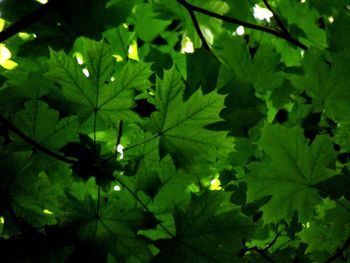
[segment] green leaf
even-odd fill
[[[155,12],[153,12],[152,7],[150,4],[144,3],[143,4],[137,5],[134,12],[135,16],[135,30],[140,38],[144,41],[146,42],[150,42],[152,41],[169,25],[171,21],[167,21],[158,19]]]
[[[337,203],[332,202],[330,207],[326,207],[322,204],[320,207],[321,210],[324,206],[325,211],[326,210],[324,215],[317,220],[313,220],[304,225],[303,229],[298,235],[302,241],[308,244],[307,252],[311,254],[313,259],[319,260],[323,260],[324,257],[330,257],[346,240],[350,232],[350,228],[349,221],[350,219],[349,212],[345,210],[343,206],[348,206],[349,202],[344,201],[346,200],[342,200],[337,202],[342,204],[342,206],[336,205]]]
[[[1,262],[101,262],[105,263],[194,262],[348,262],[350,199],[349,183],[350,143],[349,41],[350,7],[348,0],[243,0],[77,0],[73,1],[43,0],[0,0],[0,232]],[[270,19],[257,18],[257,7],[269,14]]]
[[[278,11],[287,21],[289,27],[291,31],[295,28],[299,34],[299,38],[303,40],[305,43],[322,48],[326,48],[327,46],[326,32],[319,27],[317,23],[317,20],[320,16],[316,10],[309,7],[308,3],[303,3],[291,0],[284,1],[278,0]],[[304,19],[297,19],[301,17]]]
[[[188,55],[186,60],[187,64],[187,81],[188,85],[186,91],[186,95],[190,95],[194,93],[198,88],[202,89],[203,93],[206,93],[212,91],[216,88],[217,79],[218,77],[220,64],[212,54],[202,48],[197,50],[192,54]]]
[[[233,148],[232,144],[232,140],[227,137],[225,132],[216,132],[205,129],[206,125],[216,122],[220,120],[219,113],[223,107],[224,97],[214,92],[203,95],[200,90],[196,91],[187,101],[183,102],[184,86],[179,73],[174,68],[165,72],[163,80],[157,79],[156,94],[154,99],[154,103],[158,111],[152,114],[150,119],[147,123],[147,127],[160,138],[160,153],[164,155],[169,152],[173,157],[176,163],[181,166],[185,166],[194,162],[195,160],[204,159],[208,161],[215,161],[216,158],[224,155]]]
[[[56,220],[52,214],[45,213],[45,211],[56,212],[58,208],[57,204],[59,196],[63,193],[62,189],[57,185],[49,181],[47,176],[44,172],[38,175],[34,174],[32,170],[33,160],[31,152],[19,152],[8,156],[1,156],[0,167],[2,174],[0,181],[1,185],[0,189],[2,206],[1,211],[5,216],[5,233],[9,235],[22,231],[20,222],[17,221],[23,220],[35,227],[42,227],[49,224],[55,224]]]
[[[159,169],[159,178],[162,186],[157,193],[153,199],[153,202],[150,206],[150,210],[156,214],[162,214],[172,212],[176,209],[182,208],[187,206],[191,198],[191,192],[190,187],[195,185],[198,187],[200,180],[207,177],[212,176],[211,172],[201,167],[194,166],[189,174],[182,170],[176,170],[173,161],[169,155],[166,155],[161,161]]]
[[[39,144],[53,150],[58,150],[70,140],[75,140],[77,135],[75,135],[78,125],[76,116],[67,117],[59,120],[59,113],[55,110],[49,108],[47,104],[39,100],[25,102],[25,108],[17,113],[15,117],[15,123],[20,130]]]
[[[293,80],[296,86],[300,88],[304,87],[307,93],[314,101],[314,108],[320,111],[324,109],[324,114],[329,117],[338,122],[349,121],[350,117],[348,113],[350,109],[349,104],[350,93],[347,87],[348,82],[349,70],[347,66],[348,60],[350,57],[350,53],[346,51],[331,58],[327,58],[325,53],[317,50],[310,50],[310,52],[306,55],[304,60],[305,76],[293,76]]]
[[[115,66],[115,60],[112,56],[109,46],[102,41],[97,42],[82,38],[76,42],[77,50],[82,55],[85,67],[81,66],[72,58],[61,51],[57,52],[51,51],[51,57],[49,62],[50,70],[48,75],[62,85],[62,95],[65,100],[73,105],[76,113],[90,124],[94,123],[93,117],[96,113],[99,122],[106,123],[107,126],[115,126],[118,120],[130,120],[134,121],[140,118],[130,109],[135,105],[134,100],[134,89],[144,90],[149,85],[148,78],[151,73],[148,64],[130,62],[122,68],[121,72],[114,72]],[[84,69],[88,77],[83,74]]]
[[[156,257],[155,262],[177,262],[179,256],[183,262],[244,262],[238,255],[241,249],[244,237],[248,236],[253,232],[255,227],[253,223],[249,222],[249,219],[244,217],[236,210],[231,209],[228,200],[229,196],[222,192],[214,191],[212,192],[206,192],[199,196],[192,195],[191,201],[186,210],[177,210],[175,213],[176,235],[173,239],[167,240],[159,240],[158,245],[161,251]]]
[[[264,213],[264,221],[267,223],[272,222],[276,223],[283,219],[289,221],[292,217],[294,212],[298,210],[300,222],[305,222],[313,217],[313,207],[322,200],[315,185],[335,174],[335,171],[328,168],[334,157],[331,140],[325,135],[319,136],[309,147],[307,141],[305,140],[301,129],[297,127],[289,128],[279,125],[268,125],[263,129],[261,138],[258,142],[266,154],[265,158],[260,162],[254,162],[249,165],[250,172],[244,179],[248,185],[248,202],[250,202],[266,196],[272,195],[271,200],[261,208]]]
[[[0,98],[1,112],[7,113],[8,112],[16,112],[18,108],[22,107],[25,100],[32,99],[37,99],[43,97],[49,93],[49,89],[53,87],[54,83],[43,75],[46,71],[43,67],[44,61],[38,60],[22,59],[17,67],[12,70],[3,73],[7,80],[4,84],[0,89]]]
[[[148,262],[152,255],[144,241],[135,234],[137,230],[144,219],[143,214],[139,209],[129,207],[115,198],[108,199],[108,203],[102,200],[100,210],[97,206],[98,201],[94,199],[89,195],[85,196],[84,200],[79,200],[74,196],[68,193],[66,203],[63,209],[62,220],[66,220],[67,216],[71,222],[79,222],[79,227],[73,230],[79,240],[92,242],[96,248],[102,251],[108,251],[114,256],[117,261],[126,262]],[[126,206],[130,209],[125,210]]]

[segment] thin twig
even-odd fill
[[[0,43],[4,42],[5,41],[20,32],[24,30],[45,16],[54,9],[55,3],[56,5],[59,1],[57,0],[52,0],[47,3],[39,7],[32,12],[27,15],[8,27],[4,31],[0,32]]]
[[[274,238],[264,249],[260,249],[256,246],[248,248],[249,247],[245,247],[242,251],[242,256],[244,256],[246,252],[251,251],[253,251],[259,254],[267,261],[272,263],[274,262],[273,259],[270,258],[266,252],[268,252],[268,248],[269,250],[276,242],[280,236],[281,234],[284,230],[282,230],[278,232]]]
[[[271,263],[275,262],[266,254],[265,250],[261,249],[260,249],[256,246],[253,247],[248,248],[244,248],[242,253],[243,257],[248,251],[253,251],[259,254],[267,261]]]
[[[247,28],[258,30],[275,36],[277,37],[285,40],[304,50],[308,50],[308,47],[302,43],[295,39],[290,36],[290,34],[285,34],[287,33],[277,31],[271,28],[249,23],[238,19],[218,14],[202,8],[200,7],[195,6],[188,3],[184,0],[178,0],[176,1],[188,10],[191,10],[197,12],[216,18],[220,19],[224,21],[232,24],[241,25]]]
[[[21,131],[15,127],[15,126],[2,116],[0,114],[0,120],[7,128],[13,132],[18,136],[24,141],[35,148],[36,149],[56,159],[69,164],[73,164],[77,162],[76,161],[69,159],[50,150],[46,148],[29,137]]]
[[[266,251],[272,247],[276,242],[284,230],[284,229],[280,231],[281,232],[276,233],[276,235],[274,239],[269,243],[271,244],[269,244],[262,250],[265,251]]]

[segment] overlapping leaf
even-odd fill
[[[126,204],[114,197],[107,199],[108,202],[101,200],[100,207],[97,200],[86,194],[84,200],[79,200],[74,196],[68,193],[66,205],[61,209],[64,211],[60,216],[63,221],[66,224],[79,222],[79,227],[74,229],[74,234],[78,240],[85,242],[92,242],[97,249],[102,251],[111,253],[117,261],[126,262],[138,262],[140,263],[149,262],[152,255],[145,242],[140,238],[136,236],[136,230],[141,226],[144,219],[144,215],[139,209],[130,207]]]
[[[196,91],[187,101],[183,101],[184,85],[178,72],[174,68],[165,72],[163,81],[158,78],[154,103],[158,111],[153,113],[147,122],[146,126],[154,133],[156,137],[160,137],[160,155],[171,154],[176,164],[183,166],[187,166],[197,159],[202,159],[214,162],[216,158],[223,156],[229,151],[233,149],[232,140],[227,137],[225,132],[216,132],[205,129],[205,126],[220,120],[219,113],[223,108],[224,96],[213,92],[203,95],[200,90]]]
[[[11,235],[22,231],[20,220],[24,220],[28,223],[35,227],[42,227],[46,224],[52,224],[56,223],[52,215],[43,213],[45,209],[51,212],[57,208],[57,199],[60,194],[60,190],[58,186],[51,183],[43,172],[39,175],[34,174],[31,167],[33,163],[32,153],[28,151],[26,152],[20,152],[7,156],[2,155],[0,163],[1,176],[0,177],[1,207],[0,211],[5,217],[5,233]]]
[[[241,262],[245,262],[239,257],[239,253],[242,248],[242,243],[245,237],[249,236],[254,231],[255,225],[246,218],[241,216],[237,210],[231,210],[228,201],[228,195],[222,192],[215,191],[203,193],[201,196],[192,195],[191,201],[186,210],[177,210],[174,215],[176,228],[176,237],[166,240],[159,240],[157,244],[161,251],[155,258],[155,262],[178,262],[179,257],[184,262]]]
[[[262,148],[267,156],[260,162],[254,162],[249,165],[250,172],[244,179],[248,184],[248,202],[256,200],[263,197],[272,195],[271,200],[261,208],[264,212],[264,220],[267,222],[277,222],[282,219],[289,221],[292,217],[294,212],[298,211],[300,220],[304,222],[312,217],[314,205],[318,204],[321,200],[318,191],[314,185],[335,174],[335,171],[328,168],[334,157],[331,140],[326,136],[318,136],[310,147],[305,139],[301,129],[297,127],[289,128],[279,125],[268,125],[263,129],[261,138],[259,144]]]
[[[76,42],[77,52],[81,54],[83,59],[85,68],[80,65],[71,57],[67,55],[62,51],[58,52],[51,51],[51,57],[49,62],[50,70],[48,75],[59,83],[62,87],[61,93],[65,100],[72,104],[73,111],[79,114],[82,119],[94,122],[92,117],[96,115],[99,121],[98,124],[105,123],[110,126],[116,125],[118,120],[138,120],[138,116],[130,109],[135,106],[134,99],[134,93],[135,89],[143,90],[148,87],[149,83],[148,78],[151,73],[149,65],[141,62],[137,63],[130,62],[122,68],[121,72],[115,72],[115,60],[113,57],[109,46],[102,41],[98,42],[82,38]]]
[[[76,132],[78,124],[76,116],[67,117],[59,120],[59,113],[55,110],[49,108],[47,104],[39,100],[34,100],[25,102],[25,108],[18,112],[15,117],[15,124],[22,132],[41,145],[53,150],[57,150],[70,140],[76,139]]]

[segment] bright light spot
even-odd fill
[[[4,20],[0,18],[0,33],[2,31],[5,25],[5,20]]]
[[[304,3],[306,2],[306,0],[302,0],[299,2]]]
[[[132,59],[139,61],[138,50],[137,46],[137,42],[135,41],[129,46],[128,51],[128,56],[131,60]]]
[[[111,77],[111,82],[115,81],[115,77]]]
[[[33,37],[36,38],[37,38],[37,36],[34,32]]]
[[[0,224],[4,224],[5,222],[4,217],[0,217]]]
[[[75,55],[77,62],[79,65],[82,65],[84,62],[82,54],[78,52],[77,52],[73,55]]]
[[[122,188],[118,185],[115,185],[113,188],[114,191],[120,191],[121,189]]]
[[[0,44],[0,64],[2,64],[7,61],[7,60],[11,58],[11,53],[7,47],[3,44]]]
[[[333,16],[329,16],[331,17],[328,17],[328,21],[331,23],[335,22],[334,21],[334,17]]]
[[[25,32],[21,32],[18,34],[21,39],[26,40],[30,38],[31,36],[31,34]]]
[[[123,149],[126,148],[122,145],[120,143],[117,147],[117,151],[120,155],[120,159],[123,159],[124,155],[123,154]]]
[[[123,61],[123,57],[122,57],[119,55],[113,55],[113,57],[115,57],[117,62],[119,62]]]
[[[303,50],[302,49],[300,53],[302,58],[303,56],[304,58],[305,51]]]
[[[221,183],[219,179],[215,178],[216,179],[212,179],[210,183],[210,188],[208,189],[213,190],[220,190],[222,189],[220,185]]]
[[[184,53],[192,53],[194,52],[194,48],[193,43],[190,39],[190,38],[186,36],[184,39],[183,37],[182,46],[181,52]]]
[[[208,28],[207,27],[203,27],[202,30],[204,37],[209,44],[212,45],[214,42],[214,35],[212,31]]]
[[[303,227],[306,228],[310,228],[310,223],[308,221],[306,224],[302,224]]]
[[[57,26],[61,26],[62,24],[59,22],[57,22]]]
[[[125,23],[123,23],[122,26],[126,29],[128,29],[128,25]]]
[[[54,213],[50,211],[51,210],[45,209],[43,211],[44,214],[48,214],[52,215]]]
[[[254,12],[253,14],[256,19],[261,20],[267,20],[265,21],[270,22],[270,18],[274,16],[273,15],[271,11],[265,8],[260,7],[257,5],[255,5],[254,8]]]
[[[82,71],[86,77],[89,77],[90,76],[89,72],[87,68],[84,68]]]
[[[244,27],[243,26],[239,26],[236,30],[236,34],[242,36],[240,35],[244,35],[245,31]]]
[[[42,4],[45,4],[49,1],[47,0],[35,0],[38,2]]]
[[[18,65],[17,63],[11,60],[10,61],[11,56],[11,52],[10,51],[4,44],[0,44],[0,65],[4,68],[8,70],[10,70],[14,68]]]
[[[3,67],[8,70],[11,70],[18,66],[19,65],[15,62],[11,60],[7,60],[6,62],[1,65]]]

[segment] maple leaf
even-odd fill
[[[152,255],[150,251],[147,247],[147,243],[136,235],[137,229],[141,226],[144,219],[144,215],[142,211],[137,208],[129,206],[130,202],[123,202],[127,199],[121,199],[114,197],[110,198],[106,197],[105,201],[101,200],[100,206],[98,205],[99,201],[94,198],[86,191],[82,200],[67,192],[67,198],[62,207],[62,212],[59,216],[64,224],[68,226],[72,223],[75,224],[79,222],[78,227],[74,227],[73,232],[77,239],[86,242],[93,242],[94,246],[102,251],[106,251],[112,254],[116,260],[124,262],[140,262],[138,263],[148,262]]]
[[[349,260],[349,195],[348,184],[350,147],[349,38],[349,6],[346,0],[322,1],[269,0],[259,1],[224,0],[181,0],[161,1],[85,0],[69,1],[25,1],[0,1],[0,241],[2,262],[93,262],[124,263],[173,262],[328,262]]]
[[[24,108],[18,112],[15,117],[15,124],[22,132],[41,145],[53,150],[58,150],[69,141],[76,138],[75,134],[78,127],[77,117],[72,116],[61,119],[59,119],[59,112],[53,109],[49,108],[47,104],[39,100],[25,102]]]
[[[267,125],[262,131],[261,138],[258,143],[262,148],[267,156],[260,162],[254,162],[249,165],[250,172],[244,179],[248,185],[248,202],[256,200],[265,196],[273,195],[271,200],[262,207],[265,223],[278,222],[282,219],[289,221],[292,217],[294,212],[298,211],[301,222],[304,222],[312,217],[314,205],[318,204],[322,200],[315,186],[318,183],[334,175],[335,171],[328,168],[334,157],[331,140],[325,135],[317,137],[310,147],[304,138],[302,131],[299,127],[287,128],[281,125]]]
[[[102,41],[96,42],[85,38],[81,38],[76,41],[77,51],[82,57],[85,68],[71,57],[66,55],[63,51],[57,52],[51,50],[51,57],[49,61],[49,65],[50,69],[48,75],[59,83],[62,87],[61,94],[65,100],[72,104],[73,112],[78,113],[81,118],[91,124],[95,123],[92,116],[97,115],[99,125],[116,126],[119,120],[129,120],[136,121],[140,118],[130,109],[135,106],[134,97],[134,93],[135,89],[144,90],[149,84],[148,78],[151,74],[150,65],[142,62],[137,63],[129,62],[124,66],[120,72],[115,72],[115,59],[113,57],[109,46]]]
[[[58,198],[63,191],[59,186],[49,181],[47,176],[44,172],[38,175],[34,173],[32,168],[33,162],[33,157],[31,151],[17,152],[7,156],[0,156],[0,171],[1,169],[0,186],[1,212],[5,217],[5,233],[12,235],[21,231],[21,219],[35,227],[43,227],[44,225],[55,224],[56,220],[52,215],[46,214],[43,211],[55,211],[57,207]]]
[[[199,90],[194,93],[187,101],[183,101],[183,97],[185,86],[181,79],[181,75],[173,68],[165,72],[163,80],[158,79],[156,86],[156,93],[153,101],[158,111],[153,113],[145,126],[161,140],[159,146],[161,157],[167,153],[171,154],[175,162],[181,166],[186,166],[192,163],[197,159],[202,159],[208,161],[214,161],[233,149],[232,139],[228,138],[225,132],[212,131],[204,128],[207,125],[221,120],[219,114],[223,107],[225,96],[212,92],[205,95]]]
[[[244,238],[250,235],[255,230],[255,225],[239,213],[237,209],[234,211],[228,201],[229,195],[222,192],[214,191],[210,191],[197,196],[193,194],[190,202],[185,210],[176,210],[174,214],[176,229],[176,236],[170,239],[160,240],[156,243],[162,251],[155,257],[155,262],[177,262],[179,256],[183,262],[242,262],[242,259],[238,256],[242,246]]]

